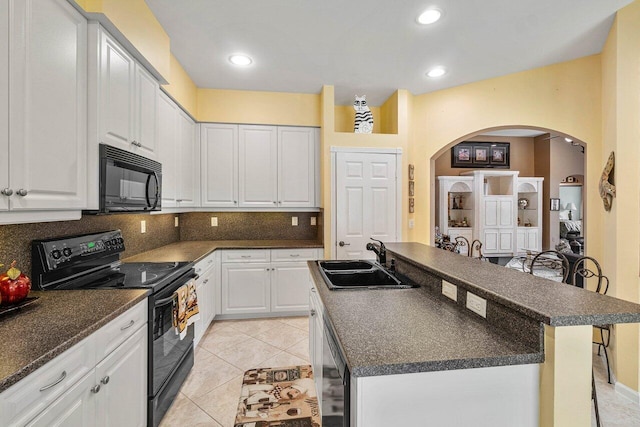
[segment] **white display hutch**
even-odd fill
[[[439,226],[442,233],[447,234],[453,239],[458,236],[465,236],[470,242],[476,238],[483,243],[482,252],[487,256],[511,256],[528,251],[541,251],[542,207],[542,178],[520,178],[518,171],[475,170],[463,173],[459,176],[439,176]],[[522,199],[528,200],[524,208],[517,202]]]

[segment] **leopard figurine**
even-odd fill
[[[614,152],[612,151],[609,157],[601,176],[599,183],[599,194],[603,201],[605,211],[609,211],[611,210],[613,198],[615,197],[616,191],[615,185],[610,182],[610,178],[613,178],[612,174],[614,167]]]

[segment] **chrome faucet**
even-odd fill
[[[383,242],[382,241],[371,238],[370,239],[372,240],[379,243],[379,250],[378,248],[375,244],[371,243],[367,243],[366,248],[368,250],[372,251],[377,254],[378,263],[385,267],[386,263],[386,248]]]

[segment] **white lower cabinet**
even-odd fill
[[[195,271],[198,276],[196,283],[196,288],[200,318],[194,325],[194,344],[197,345],[216,315],[216,296],[219,291],[218,280],[219,282],[219,252],[216,251],[206,257],[195,265]]]
[[[541,251],[541,247],[539,233],[539,229],[536,227],[518,227],[517,236],[517,248],[518,252],[523,253],[527,251]]]
[[[146,426],[147,416],[147,300],[137,305],[0,394],[0,426],[49,426],[82,427],[86,426],[139,427]],[[116,348],[106,354],[105,349],[109,343],[118,343]],[[145,313],[143,321],[139,321],[141,313]],[[113,330],[117,330],[119,335],[114,337]]]
[[[309,320],[309,351],[310,361],[313,369],[314,381],[318,402],[318,407],[322,408],[323,374],[322,370],[323,362],[323,336],[324,332],[323,315],[323,308],[316,290],[312,285],[309,294],[309,303],[310,307]]]
[[[308,290],[311,284],[311,279],[306,261],[322,258],[322,250],[305,248],[305,249],[243,250],[235,250],[223,251],[221,269],[221,315],[307,312],[308,308]]]

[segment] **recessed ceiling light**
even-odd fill
[[[232,64],[240,66],[247,66],[251,64],[252,60],[249,56],[238,54],[229,57],[229,60]]]
[[[445,68],[440,66],[433,68],[427,72],[427,76],[430,77],[435,78],[443,76],[447,72]]]
[[[572,143],[573,141],[572,139],[565,137],[564,140],[569,143]]]
[[[442,13],[439,9],[432,8],[425,11],[420,15],[418,16],[417,21],[419,24],[426,25],[432,24],[436,22],[442,17]]]

